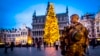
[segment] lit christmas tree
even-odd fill
[[[53,44],[57,39],[58,41],[60,36],[59,32],[58,19],[57,21],[56,15],[54,11],[54,7],[52,3],[49,3],[48,6],[47,11],[45,24],[44,33],[44,41],[48,43],[49,45],[50,43]]]

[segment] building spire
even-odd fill
[[[34,10],[33,17],[32,15],[33,19],[35,19],[36,15],[36,10]]]
[[[68,15],[68,6],[66,6],[66,12]]]
[[[47,9],[46,9],[47,11],[50,5],[50,2],[48,1]]]
[[[36,10],[34,10],[33,16],[36,16]]]
[[[53,3],[49,3],[48,10],[47,9],[47,14],[45,15],[52,16],[50,15],[55,16],[54,10],[54,6]]]

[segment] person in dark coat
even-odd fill
[[[45,49],[47,45],[45,41],[43,42],[44,46],[44,50]]]
[[[13,51],[14,47],[14,42],[11,42],[10,49],[11,47],[11,51]]]
[[[95,42],[96,44],[96,39],[94,39],[96,38],[92,39],[92,48],[94,49],[96,46]]]
[[[65,40],[63,35],[61,38],[60,36],[60,43],[61,55],[65,56],[64,55],[66,54],[66,45]],[[63,33],[64,33],[64,32],[63,31]]]
[[[8,53],[8,49],[9,45],[6,41],[5,43],[5,53]]]
[[[38,41],[37,44],[37,49],[40,50],[41,50],[41,41]]]
[[[26,45],[27,49],[29,46],[29,44],[27,42]]]
[[[60,44],[58,40],[55,42],[55,47],[57,51],[58,49]]]

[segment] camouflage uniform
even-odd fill
[[[88,32],[86,28],[80,23],[76,23],[73,25],[67,26],[65,32],[64,30],[65,35],[63,40],[66,44],[65,43],[66,49],[66,51],[65,56],[85,56],[85,52],[84,52],[87,46],[88,40],[87,41],[88,37]],[[61,48],[61,50],[62,50],[62,49]]]

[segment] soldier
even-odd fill
[[[67,44],[65,45],[66,47],[66,51],[65,56],[85,56],[85,52],[88,44],[87,45],[88,41],[88,32],[86,28],[80,23],[78,22],[79,18],[80,17],[76,14],[74,14],[70,17],[71,19],[71,24],[70,25],[66,27],[66,31],[65,34],[66,32],[65,37],[63,41]]]

